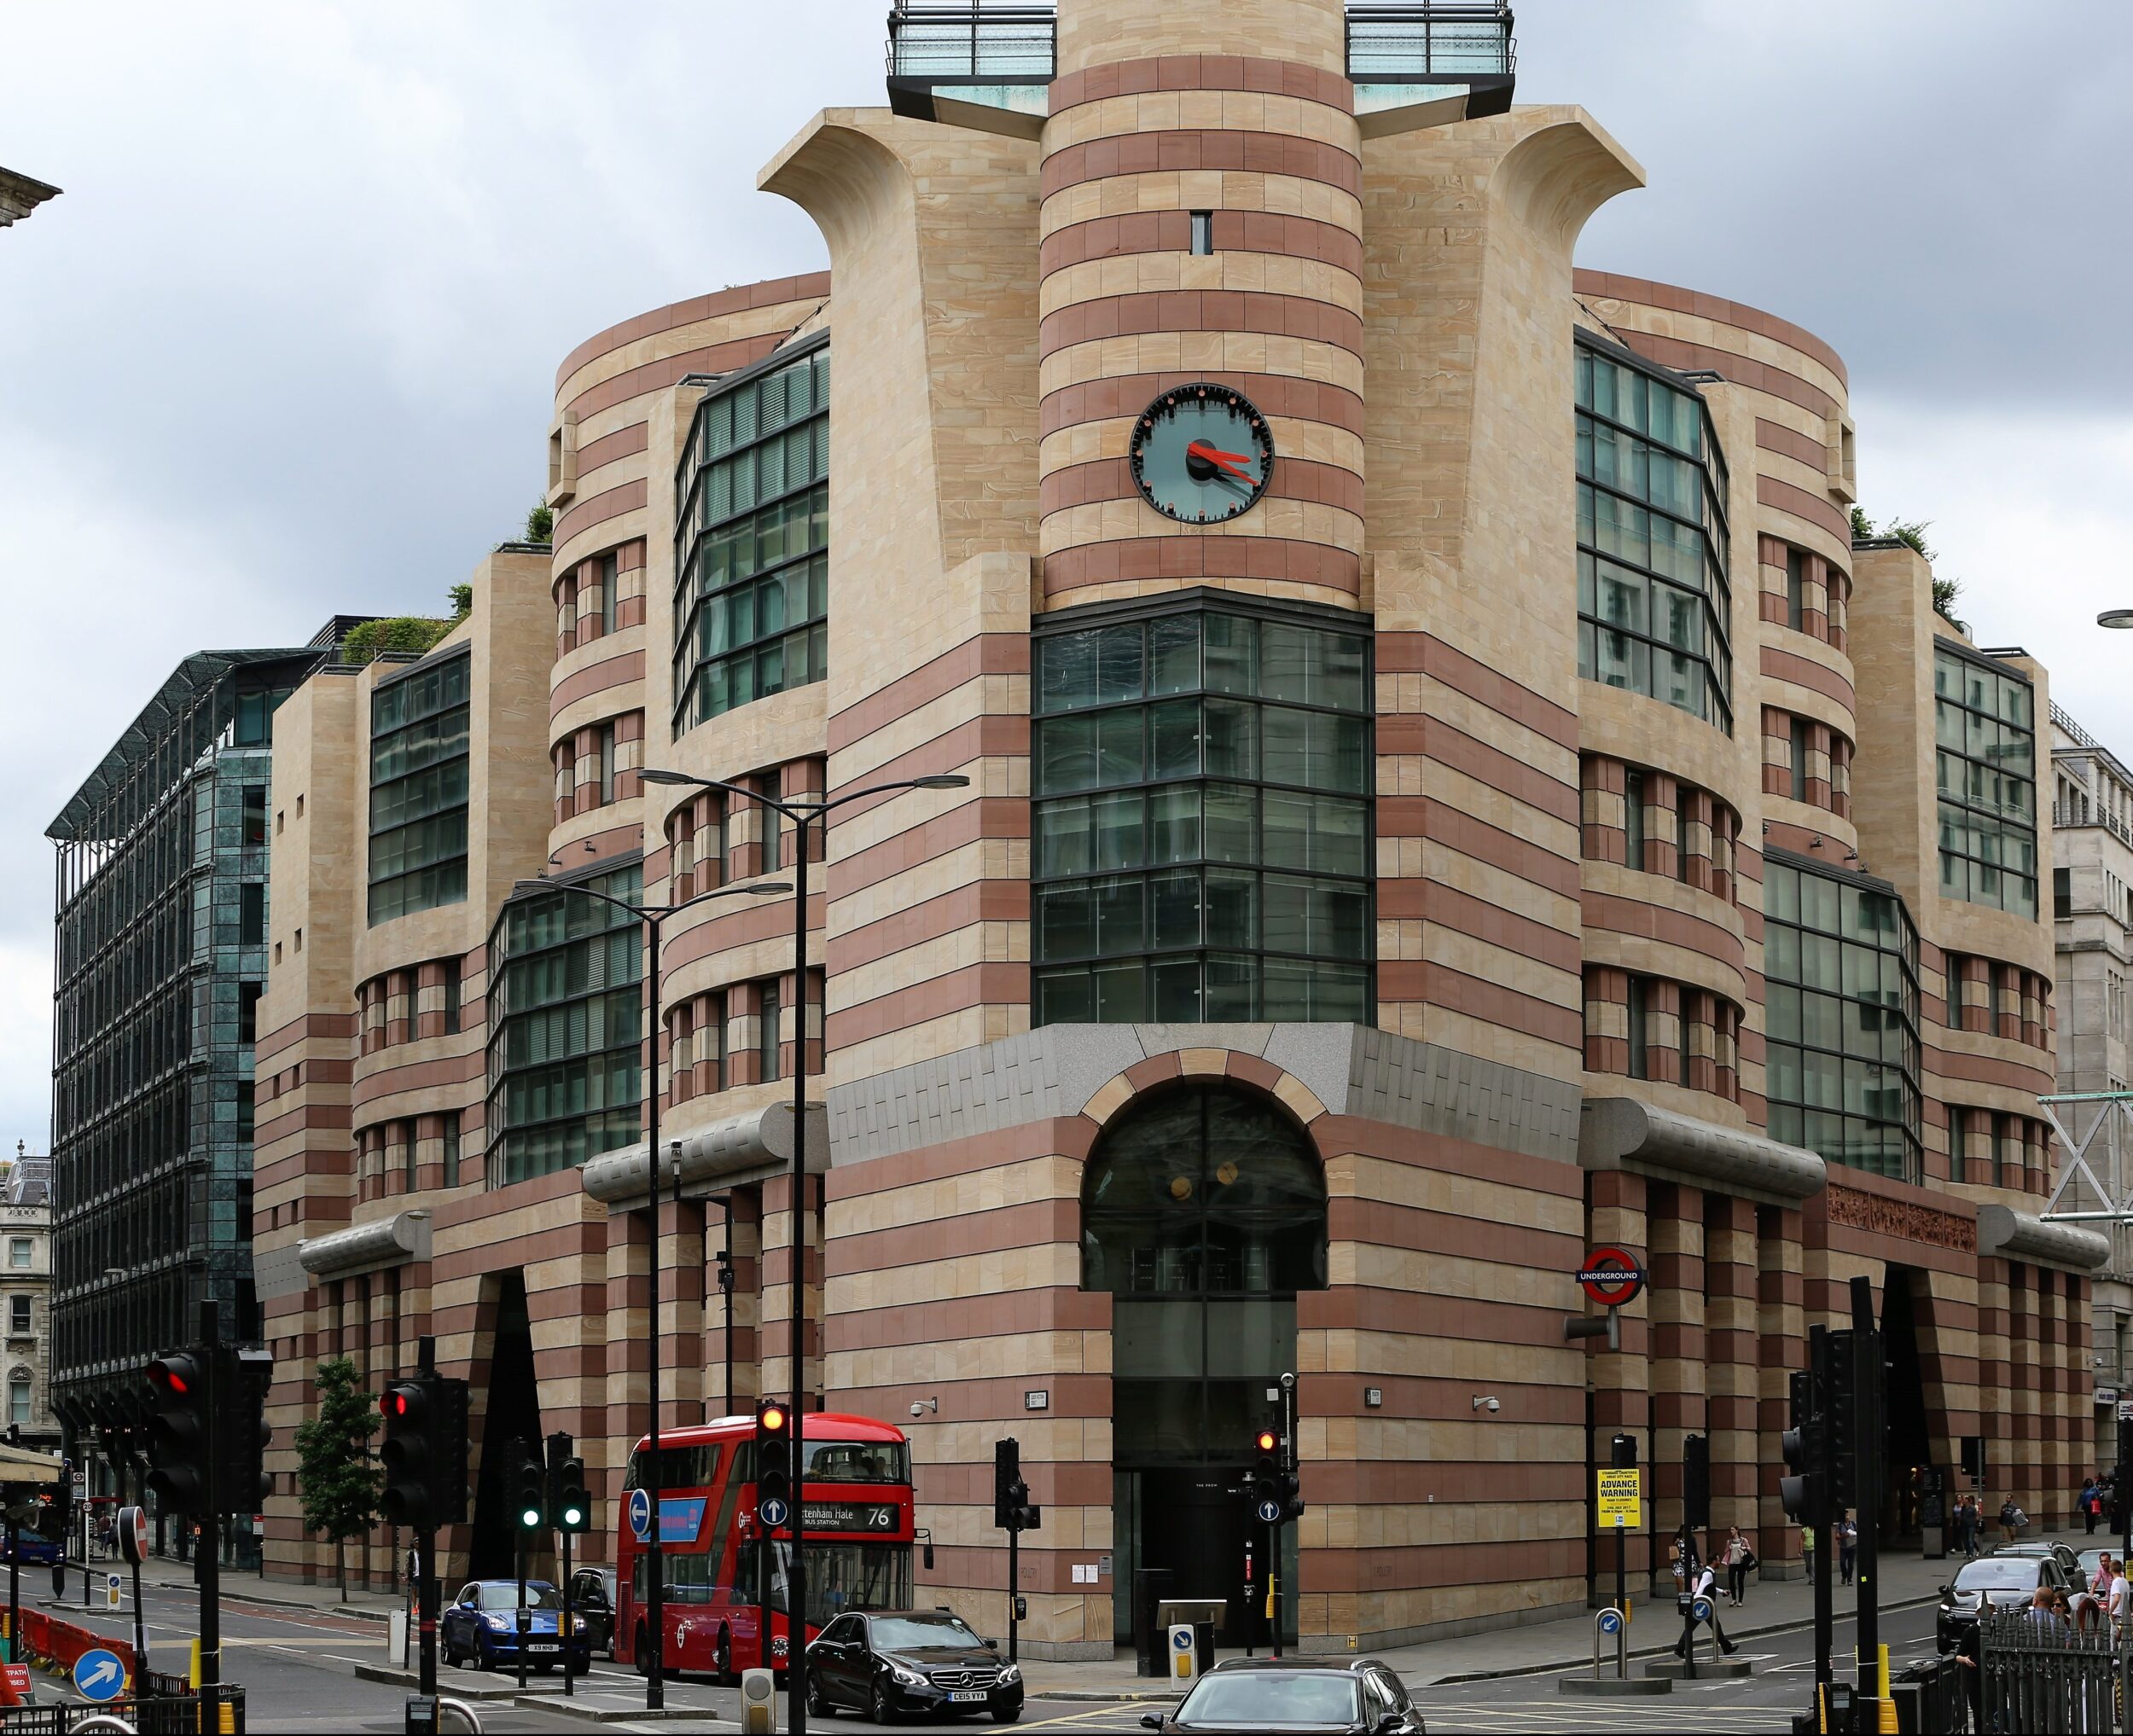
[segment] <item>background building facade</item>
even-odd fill
[[[2060,1008],[2057,1091],[2077,1100],[2055,1106],[2065,1134],[2082,1149],[2101,1187],[2084,1187],[2077,1179],[2064,1204],[2072,1209],[2101,1209],[2112,1189],[2121,1189],[2133,1157],[2133,1133],[2124,1105],[2110,1102],[2133,1081],[2133,1031],[2129,1030],[2128,978],[2133,973],[2133,772],[2070,717],[2055,706],[2051,715],[2054,836],[2054,897]],[[2113,1257],[2094,1286],[2092,1376],[2100,1400],[2124,1391],[2133,1378],[2128,1331],[2133,1328],[2133,1254],[2124,1226],[2098,1226],[2111,1240]],[[2095,1407],[2094,1470],[2117,1463],[2118,1434],[2115,1406],[2101,1402]]]
[[[1507,17],[1463,44],[1373,38],[1369,9],[1286,0],[1062,0],[1053,30],[944,58],[900,33],[888,109],[824,111],[759,177],[817,220],[832,270],[700,297],[602,332],[564,360],[548,444],[553,548],[501,552],[475,577],[474,615],[412,666],[318,671],[282,707],[276,741],[272,930],[258,1066],[255,1247],[281,1425],[299,1420],[318,1356],[405,1369],[422,1334],[474,1385],[478,1491],[449,1571],[500,1559],[503,1442],[568,1428],[613,1498],[660,1356],[665,1421],[694,1421],[798,1391],[910,1425],[937,1563],[921,1593],[997,1627],[1006,1552],[989,1522],[992,1442],[1014,1432],[1046,1521],[1022,1556],[1033,1650],[1102,1656],[1132,1631],[1136,1567],[1229,1588],[1247,1528],[1237,1484],[1277,1376],[1296,1373],[1307,1512],[1287,1536],[1299,1642],[1335,1652],[1560,1611],[1613,1564],[1590,1535],[1589,1469],[1615,1431],[1636,1435],[1658,1497],[1630,1561],[1646,1571],[1679,1520],[1683,1437],[1710,1439],[1716,1524],[1749,1527],[1769,1573],[1798,1571],[1775,1489],[1787,1374],[1865,1275],[1891,1337],[1894,1529],[1962,1475],[2054,1520],[2087,1460],[2089,1285],[2103,1239],[2037,1218],[2052,1158],[2037,1097],[2053,1080],[2052,936],[2037,900],[2053,818],[2036,800],[2045,671],[1937,616],[1923,559],[1849,533],[1856,461],[1843,362],[1785,320],[1699,292],[1573,268],[1582,222],[1642,171],[1580,109],[1509,107]],[[637,933],[531,875],[668,903],[782,874],[802,842],[744,799],[642,784],[648,764],[803,798],[946,772],[969,784],[855,801],[812,839],[816,975],[799,983],[782,901],[712,903],[668,926],[648,1033]],[[1250,509],[1207,523],[1142,499],[1135,449],[1172,392],[1235,392],[1278,455]],[[1565,1335],[1590,1244],[1642,1251],[1653,1274],[1615,1349]],[[649,1052],[685,1182],[678,1205],[629,1197]],[[331,1553],[299,1536],[282,1432],[268,1569],[316,1576]],[[792,1069],[823,1081],[806,1197],[787,1180]],[[737,1277],[729,1319],[712,1271],[724,1245]],[[817,1327],[793,1342],[792,1286]]]
[[[141,1373],[156,1353],[194,1337],[201,1301],[214,1300],[224,1335],[253,1340],[260,1331],[253,1280],[253,1048],[266,973],[268,817],[274,711],[353,623],[336,617],[307,647],[194,653],[177,668],[47,831],[57,847],[53,1122],[50,1401],[73,1435],[144,1421],[148,1396]]]
[[[61,1445],[61,1431],[52,1403],[50,1344],[51,1215],[51,1159],[19,1150],[15,1160],[0,1167],[0,1237],[5,1240],[0,1269],[4,1271],[5,1344],[4,1367],[5,1425],[18,1431],[21,1444],[55,1450]]]

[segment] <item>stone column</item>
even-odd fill
[[[1761,1206],[1756,1213],[1758,1274],[1757,1324],[1758,1335],[1758,1414],[1759,1479],[1756,1547],[1764,1577],[1796,1577],[1803,1569],[1799,1533],[1784,1514],[1777,1487],[1782,1465],[1781,1435],[1789,1425],[1789,1378],[1792,1371],[1807,1367],[1803,1265],[1803,1213],[1799,1210]]]
[[[1705,1296],[1706,1414],[1712,1465],[1712,1531],[1722,1541],[1729,1526],[1738,1524],[1751,1538],[1758,1522],[1757,1492],[1759,1465],[1758,1247],[1756,1207],[1752,1201],[1712,1193],[1705,1199]]]
[[[1706,1327],[1704,1309],[1704,1199],[1700,1190],[1677,1184],[1654,1184],[1650,1189],[1649,1225],[1652,1342],[1649,1379],[1653,1408],[1652,1488],[1655,1499],[1657,1558],[1653,1565],[1653,1583],[1662,1591],[1671,1587],[1671,1576],[1661,1583],[1669,1560],[1668,1546],[1683,1521],[1683,1443],[1687,1433],[1706,1431]]]

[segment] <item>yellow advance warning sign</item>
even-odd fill
[[[1641,1470],[1636,1468],[1618,1469],[1597,1469],[1597,1526],[1601,1529],[1633,1529],[1642,1527]]]

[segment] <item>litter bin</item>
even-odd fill
[[[1159,1605],[1166,1599],[1175,1575],[1171,1569],[1135,1569],[1133,1587],[1134,1633],[1137,1676],[1161,1679],[1168,1675],[1167,1635],[1159,1617]]]

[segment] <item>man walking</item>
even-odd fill
[[[1845,1587],[1852,1585],[1856,1563],[1857,1540],[1857,1527],[1848,1513],[1839,1515],[1834,1526],[1838,1551],[1838,1559],[1841,1584]]]
[[[1801,1529],[1803,1559],[1806,1576],[1811,1582],[1815,1574],[1816,1534],[1813,1526],[1802,1524]]]
[[[1739,1647],[1723,1634],[1718,1615],[1719,1598],[1716,1570],[1712,1565],[1700,1564],[1687,1576],[1688,1595],[1691,1606],[1690,1619],[1685,1623],[1681,1638],[1675,1648],[1676,1656],[1686,1661],[1694,1645],[1698,1620],[1693,1616],[1693,1605],[1700,1599],[1709,1611],[1707,1619],[1722,1652],[1730,1657]]]

